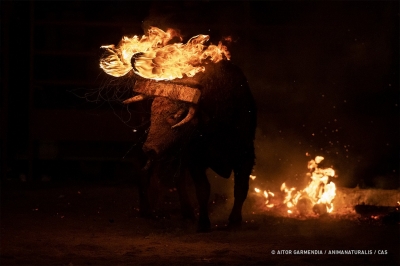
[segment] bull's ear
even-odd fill
[[[188,122],[193,119],[194,116],[196,112],[196,109],[192,104],[189,108],[188,112],[186,116],[186,117],[176,124],[171,127],[174,128],[175,128],[180,126]]]
[[[138,94],[140,95],[137,95],[128,99],[125,100],[121,103],[125,104],[129,104],[130,103],[144,100],[146,97],[146,96],[142,94]]]

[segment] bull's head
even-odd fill
[[[152,104],[151,111],[151,119],[150,127],[147,138],[143,146],[143,150],[152,158],[159,156],[173,146],[183,141],[187,140],[189,131],[193,129],[197,122],[195,117],[197,105],[201,93],[199,89],[169,82],[158,82],[150,80],[142,81],[141,80],[136,82],[134,89],[139,94],[131,98],[124,101],[125,104],[142,100],[148,97],[155,97]]]

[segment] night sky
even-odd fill
[[[240,67],[246,75],[257,104],[258,120],[255,174],[271,186],[295,179],[306,171],[306,162],[316,155],[324,156],[326,164],[335,168],[338,175],[337,184],[344,186],[395,188],[399,187],[399,3],[395,1],[350,1],[318,2],[244,1],[130,2],[126,1],[22,2],[1,1],[2,95],[1,110],[2,166],[2,173],[11,179],[29,172],[28,160],[30,155],[47,155],[48,164],[64,162],[65,158],[90,157],[97,153],[100,161],[105,158],[118,161],[128,153],[138,139],[131,127],[138,123],[133,116],[125,125],[128,110],[115,102],[109,86],[105,83],[110,81],[98,66],[101,53],[99,46],[106,44],[117,44],[123,35],[142,35],[149,26],[178,28],[186,41],[196,34],[209,34],[211,44],[231,35],[233,41],[228,47],[231,53],[231,61]],[[41,130],[47,133],[30,148],[29,139],[33,135],[31,128],[36,122],[35,110],[46,110],[56,114],[63,110],[70,111],[68,120],[58,124],[44,123]],[[38,177],[47,171],[56,179],[57,171],[36,158],[32,163]],[[106,118],[96,115],[93,124],[78,124],[80,114],[99,114],[105,110],[112,114]],[[90,92],[99,102],[78,97]],[[60,131],[69,134],[70,138],[61,137]],[[66,151],[66,146],[79,148]],[[52,149],[57,151],[53,159]]]

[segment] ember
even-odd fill
[[[221,42],[217,45],[204,45],[209,39],[209,35],[198,35],[191,38],[186,44],[178,43],[168,44],[174,37],[178,37],[182,42],[182,39],[175,30],[169,29],[165,32],[159,28],[151,27],[148,31],[147,35],[143,35],[142,37],[134,36],[130,38],[125,35],[117,46],[111,45],[105,45],[101,46],[106,52],[100,62],[100,67],[108,74],[117,77],[125,76],[131,70],[136,74],[147,79],[160,80],[171,80],[177,78],[181,78],[185,75],[191,77],[200,72],[205,72],[205,67],[200,65],[206,60],[216,63],[225,58],[229,60],[230,55],[226,47]]]
[[[273,193],[268,190],[269,191],[264,190],[263,193],[263,195],[266,201],[265,200],[265,205],[269,208],[271,208],[275,205],[271,203],[270,202],[270,197],[273,197],[274,195],[274,193]],[[256,188],[255,187],[255,191],[258,193],[262,192],[261,191],[260,189]]]

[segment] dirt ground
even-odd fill
[[[181,220],[175,191],[167,191],[163,198],[164,214],[157,220],[147,220],[139,217],[137,189],[133,185],[111,184],[55,184],[51,183],[32,185],[3,183],[1,189],[1,265],[196,265],[341,265],[400,265],[399,250],[400,245],[399,224],[395,222],[357,217],[330,217],[302,219],[279,216],[270,213],[252,209],[251,205],[254,200],[250,197],[246,203],[243,227],[239,230],[228,230],[225,226],[230,206],[229,201],[214,194],[211,208],[212,232],[206,233],[196,233],[196,224]],[[362,253],[364,254],[329,254],[334,252]],[[297,254],[301,252],[309,254]]]

